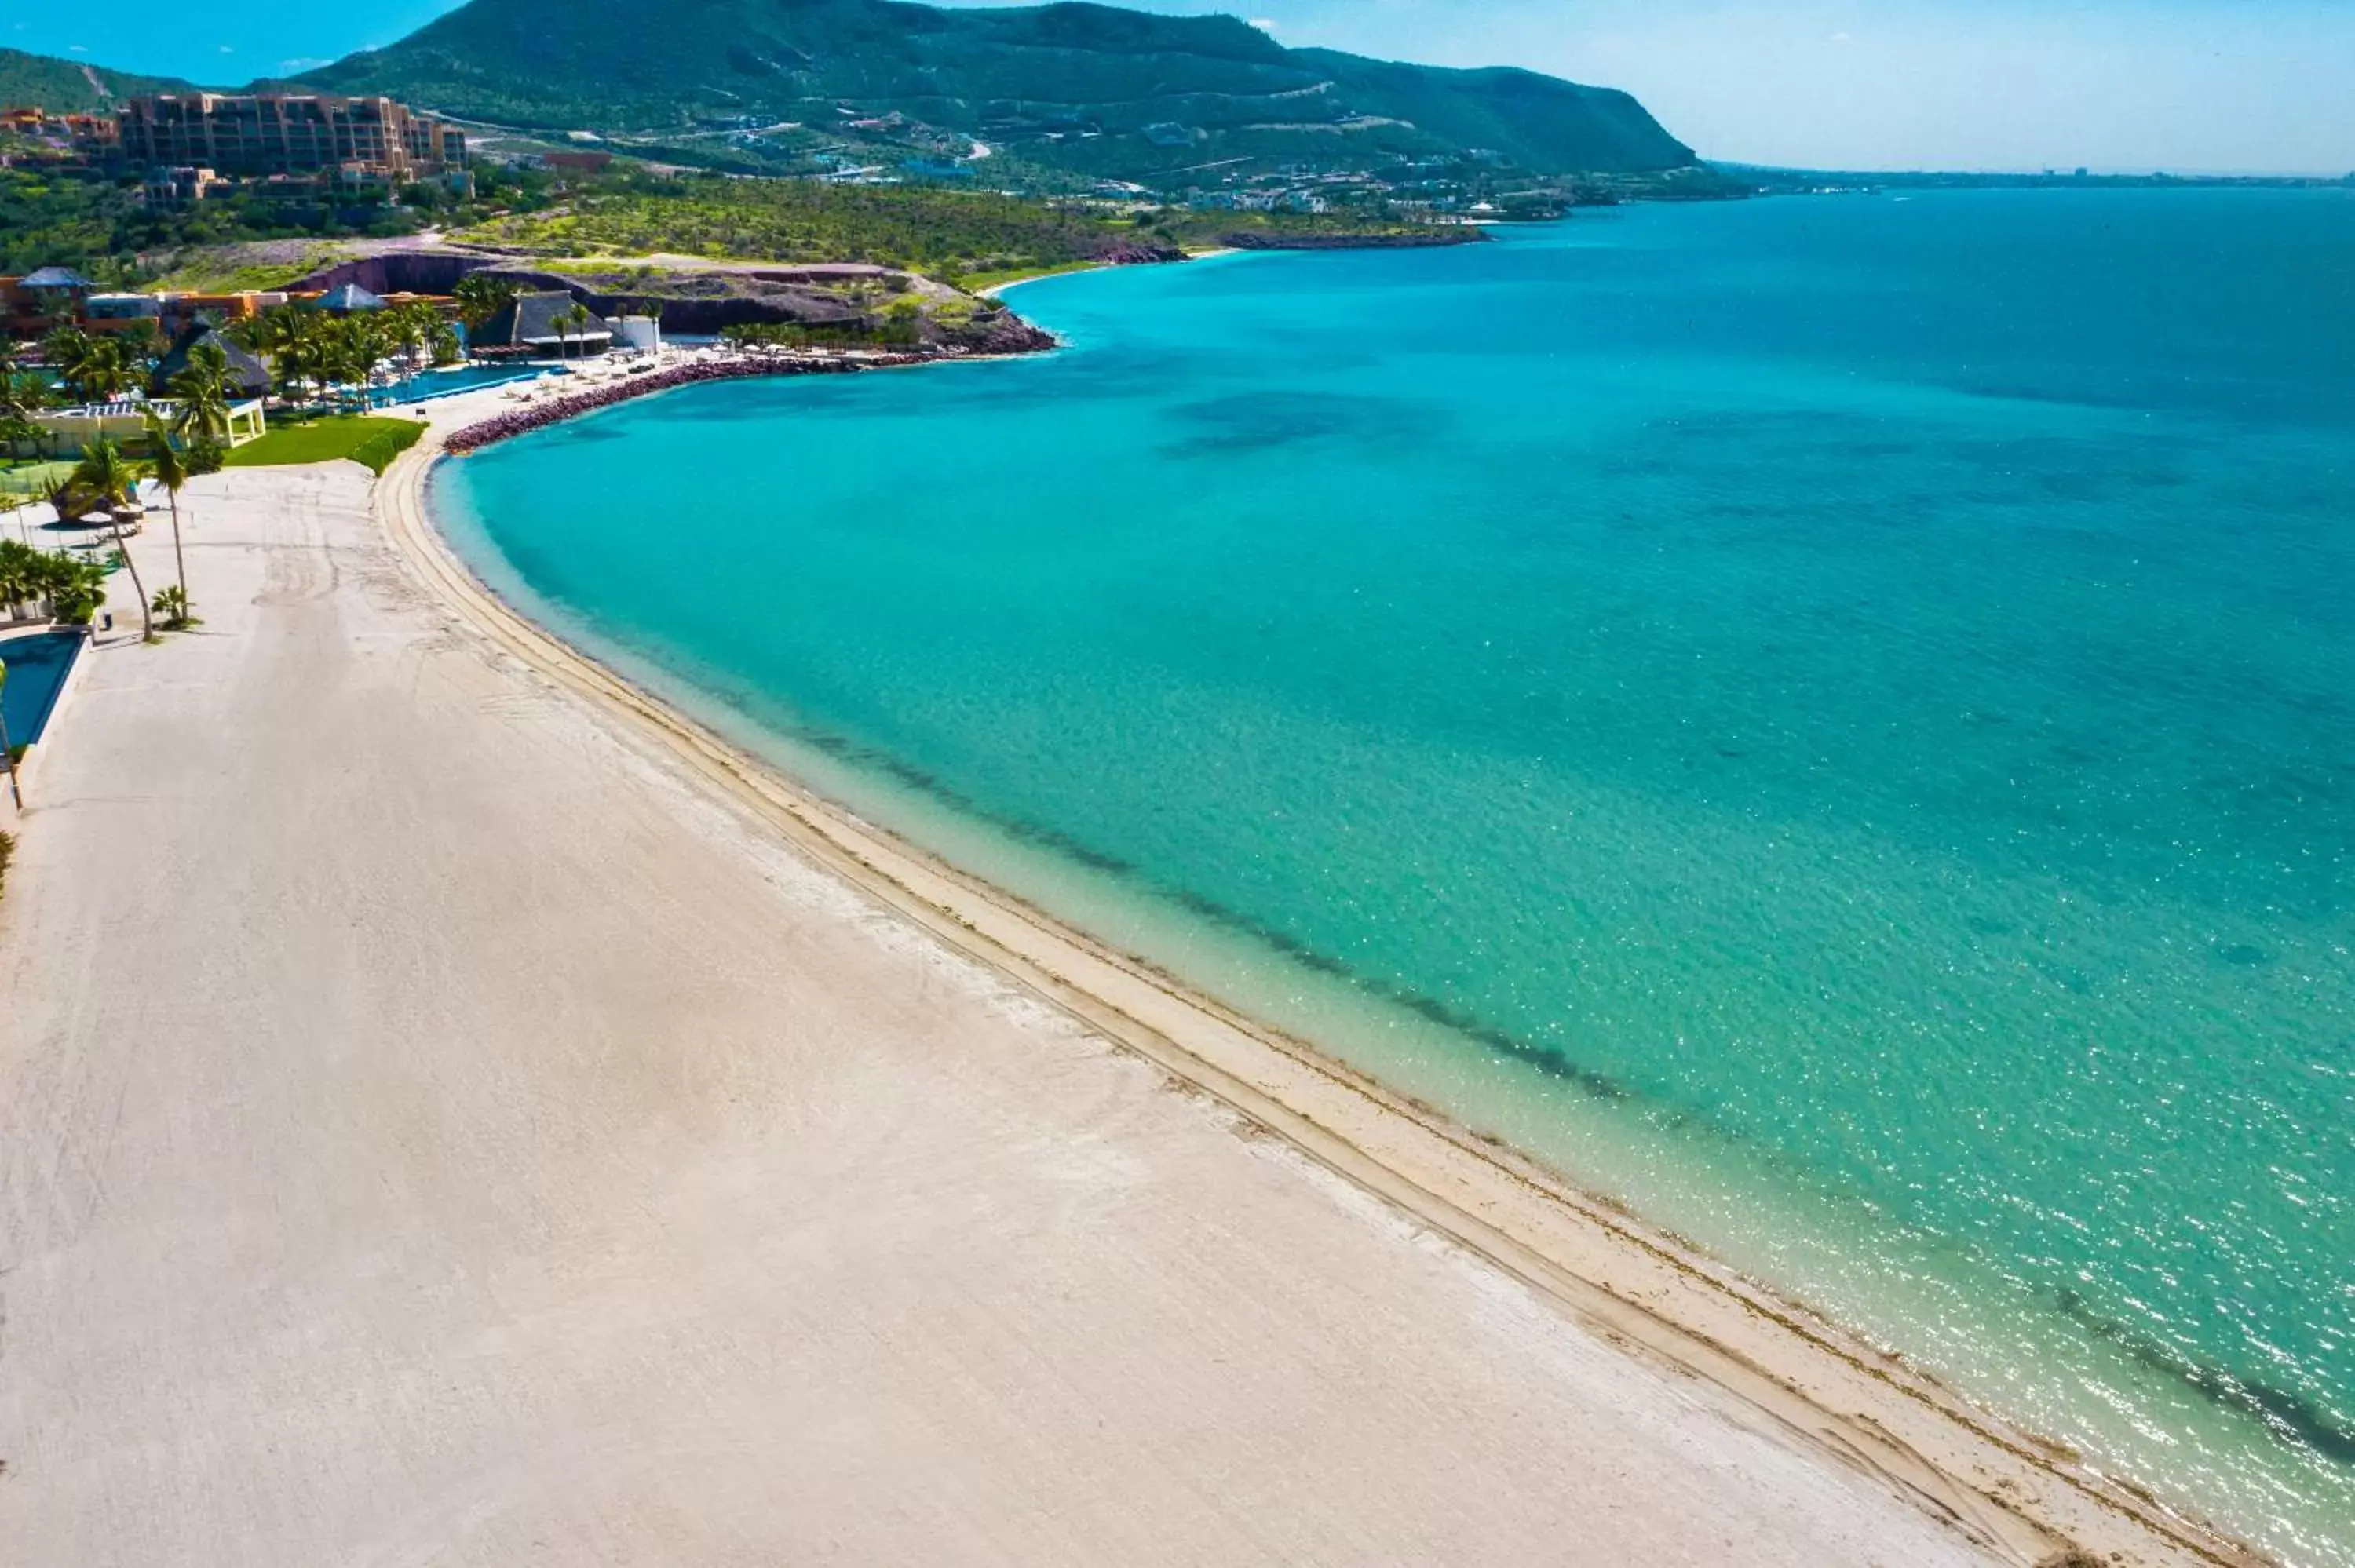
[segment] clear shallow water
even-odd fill
[[[1254,258],[1055,280],[1014,298],[1074,345],[1052,358],[896,375],[695,388],[603,413],[445,467],[436,503],[479,569],[559,624],[869,813],[1528,1148],[1908,1353],[1991,1403],[2302,1563],[2355,1564],[2355,193],[2033,192],[1626,209],[1451,252]]]

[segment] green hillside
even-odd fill
[[[145,77],[94,67],[87,67],[69,60],[0,48],[0,108],[37,107],[54,112],[88,112],[105,108],[112,98],[147,92],[192,90],[191,84],[170,79]]]
[[[1230,158],[1294,160],[1332,169],[1483,149],[1502,162],[1542,174],[1648,171],[1688,166],[1694,158],[1627,95],[1513,69],[1459,71],[1379,62],[1327,50],[1292,50],[1232,16],[1167,17],[1082,3],[1018,9],[946,10],[885,0],[476,0],[386,48],[357,54],[300,79],[325,91],[389,93],[418,104],[512,125],[677,134],[732,120],[792,121],[826,132],[851,116],[895,113],[986,140],[1023,160],[1093,174],[1144,178]]]

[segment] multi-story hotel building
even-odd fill
[[[464,168],[467,155],[464,133],[432,113],[413,111],[386,97],[348,98],[326,95],[186,93],[138,96],[123,101],[119,111],[122,155],[134,164],[167,167],[203,167],[239,176],[299,175],[352,167],[389,180],[439,176]]]

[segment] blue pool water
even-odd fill
[[[10,744],[21,747],[39,741],[71,665],[87,639],[81,631],[0,636],[0,663],[6,667],[5,683],[0,683],[0,717],[4,717]]]
[[[418,402],[512,382],[530,380],[544,373],[541,369],[509,366],[467,366],[453,369],[421,371],[371,392],[371,400],[382,406]]]
[[[1906,1352],[1991,1404],[2302,1563],[2355,1564],[2355,192],[1979,192],[1622,209],[1450,251],[1246,258],[1055,279],[1012,299],[1072,344],[1060,355],[903,375],[698,387],[538,433],[443,469],[435,502],[478,569],[572,634],[874,816],[1520,1146]],[[679,504],[710,473],[730,474],[725,505]]]

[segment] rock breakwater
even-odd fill
[[[739,359],[702,361],[629,376],[590,389],[510,410],[456,429],[443,441],[444,451],[462,455],[499,441],[637,397],[700,382],[782,376],[847,373],[868,369],[901,367],[934,362],[942,356],[911,353],[858,358],[790,358],[748,356]]]

